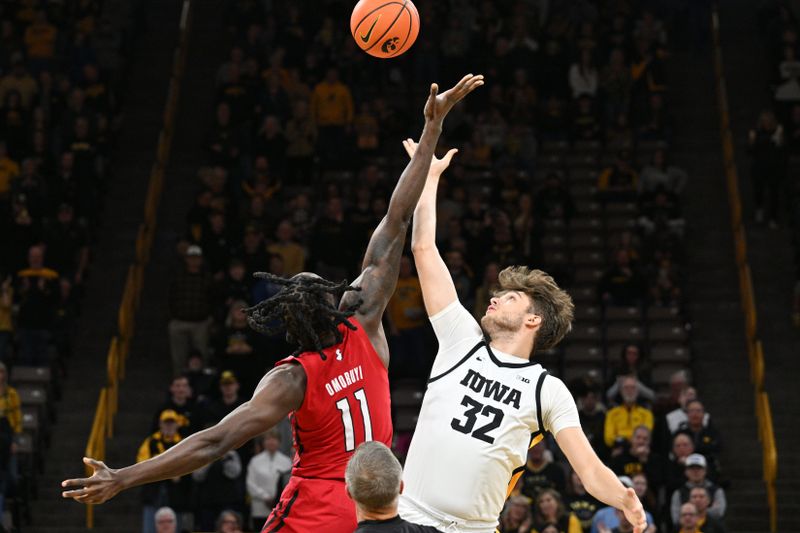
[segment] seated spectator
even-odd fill
[[[634,375],[622,378],[620,388],[623,404],[609,410],[606,416],[604,435],[605,443],[610,449],[618,438],[622,438],[630,442],[634,429],[641,425],[652,431],[654,423],[652,411],[638,404],[638,383]]]
[[[260,155],[254,159],[252,171],[248,179],[242,182],[242,189],[248,198],[259,197],[268,202],[274,199],[282,187],[282,183],[279,177],[271,170],[269,162],[266,156]]]
[[[181,375],[173,378],[169,390],[169,398],[156,411],[152,426],[153,431],[158,429],[162,413],[168,411],[174,412],[177,416],[178,431],[183,438],[192,433],[192,417],[196,407],[196,403],[192,395],[192,390],[188,377]]]
[[[191,490],[191,479],[188,475],[183,477],[149,484],[142,487],[141,496],[143,505],[142,512],[142,533],[155,533],[155,513],[159,507],[170,506],[176,509],[187,506]],[[178,432],[178,414],[170,409],[161,413],[159,417],[159,429],[146,438],[139,448],[137,455],[137,463],[150,459],[160,454],[180,442],[182,438]]]
[[[665,467],[665,482],[667,493],[670,494],[684,484],[686,480],[686,461],[688,457],[694,453],[694,445],[690,436],[682,432],[678,432],[672,438],[669,457]]]
[[[239,301],[247,303],[251,302],[252,287],[251,278],[248,278],[245,263],[239,259],[235,258],[229,261],[227,271],[224,279],[216,283],[215,292],[215,308],[214,318],[217,324],[224,323],[227,316],[227,311],[234,302]]]
[[[533,516],[533,527],[530,533],[545,533],[550,526],[555,526],[555,531],[567,533],[582,533],[582,529],[581,524],[575,514],[567,510],[558,492],[552,489],[548,488],[540,491],[535,500]]]
[[[243,396],[249,397],[264,374],[266,363],[263,358],[264,354],[259,352],[259,336],[253,329],[248,326],[245,310],[248,306],[244,301],[235,301],[229,308],[228,314],[223,328],[217,337],[215,344],[215,358],[220,369],[224,371],[230,371],[236,376],[242,376],[241,383]]]
[[[246,482],[247,491],[250,501],[250,517],[252,529],[256,529],[262,526],[271,512],[279,495],[277,488],[280,475],[290,471],[292,467],[292,460],[279,451],[281,440],[279,432],[273,429],[263,436],[261,442],[261,451],[252,458],[247,467]]]
[[[564,499],[564,503],[567,509],[579,519],[583,533],[589,533],[594,515],[602,506],[601,502],[587,492],[580,478],[573,469],[569,475],[566,495]]]
[[[651,235],[659,233],[666,233],[673,234],[678,237],[682,237],[684,232],[685,220],[682,215],[678,199],[674,194],[664,190],[659,190],[654,194],[647,198],[643,199],[640,205],[640,216],[637,223],[642,227],[646,235]]]
[[[654,412],[662,415],[674,410],[682,407],[680,400],[681,393],[689,386],[689,371],[684,369],[675,372],[669,376],[669,388],[668,393],[664,396],[659,396],[654,407]]]
[[[621,112],[614,116],[610,123],[605,129],[605,139],[607,147],[622,148],[627,148],[633,145],[633,133],[627,113]]]
[[[392,347],[391,351],[397,368],[392,373],[393,377],[400,376],[424,379],[428,374],[427,348],[425,344],[425,328],[428,324],[419,280],[413,269],[413,262],[409,256],[405,255],[400,260],[399,276],[395,291],[387,306],[386,313],[386,318],[389,325],[389,341]]]
[[[680,506],[679,511],[679,519],[676,523],[679,525],[674,531],[677,533],[702,533],[699,527],[698,514],[697,509],[693,503],[687,502]]]
[[[669,255],[665,255],[657,259],[657,265],[651,276],[650,284],[651,302],[657,306],[666,307],[676,307],[680,305],[682,293],[681,286],[681,278],[679,270]]]
[[[597,92],[598,86],[598,72],[594,62],[592,51],[589,49],[585,49],[580,52],[580,56],[578,61],[570,66],[569,73],[569,84],[572,91],[572,97],[576,99],[585,95],[593,98]]]
[[[59,206],[55,223],[48,227],[46,237],[48,262],[63,276],[69,278],[71,282],[80,285],[83,281],[89,261],[89,255],[88,236],[85,229],[74,217],[74,209],[72,205],[64,203]]]
[[[22,416],[20,399],[16,389],[8,384],[8,371],[5,364],[0,361],[0,516],[2,516],[5,500],[5,495],[10,479],[13,474],[12,470],[11,459],[16,452],[15,438],[22,433]]]
[[[597,187],[598,198],[602,201],[607,202],[625,202],[635,200],[638,183],[638,174],[633,168],[630,160],[631,156],[629,150],[624,150],[619,152],[612,165],[602,170],[598,176]]]
[[[212,288],[212,278],[203,268],[203,251],[199,246],[191,245],[186,249],[183,268],[175,276],[170,284],[168,297],[171,320],[168,325],[170,341],[170,348],[174,375],[178,375],[185,368],[188,355],[191,349],[197,350],[205,356],[209,340]]]
[[[155,526],[155,533],[178,533],[177,524],[177,516],[171,508],[166,506],[160,508],[156,511],[154,516]]]
[[[546,178],[544,186],[536,192],[534,200],[534,210],[538,223],[554,220],[562,220],[565,222],[569,222],[575,212],[574,202],[568,189],[562,182],[558,175],[554,173],[549,173]]]
[[[216,526],[215,531],[241,531],[242,523],[240,514],[243,510],[245,498],[242,462],[239,455],[236,451],[231,450],[218,460],[202,467],[190,474],[197,487],[195,503],[195,528],[200,531],[209,531]],[[226,515],[231,510],[236,510],[235,523],[236,529],[230,529],[234,515]],[[228,528],[219,529],[221,524],[228,524]]]
[[[306,185],[310,183],[312,176],[314,151],[317,138],[317,131],[316,126],[309,114],[308,103],[303,100],[297,100],[293,106],[293,117],[286,123],[285,134],[287,141],[287,164],[288,170],[287,177],[290,184],[297,185]]]
[[[218,422],[243,403],[244,400],[239,396],[239,383],[234,373],[230,371],[225,371],[220,374],[219,389],[221,394],[219,399],[209,399],[198,406],[198,429],[204,429]]]
[[[599,401],[599,395],[595,389],[588,386],[579,398],[579,415],[581,426],[593,448],[601,457],[605,455],[604,430],[605,426],[606,409],[602,402]]]
[[[264,270],[264,265],[269,264],[270,256],[266,251],[263,233],[258,225],[250,224],[245,227],[241,257],[245,267],[246,273],[246,277],[252,276],[253,273]],[[253,301],[249,297],[247,301]]]
[[[651,370],[650,364],[645,359],[642,347],[636,343],[628,343],[621,348],[620,360],[616,366],[615,373],[617,377],[614,383],[608,390],[606,394],[607,399],[612,403],[618,403],[617,398],[619,393],[620,377],[628,375],[636,376],[639,396],[644,400],[652,403],[655,399],[655,392],[646,384],[650,384]]]
[[[568,137],[568,118],[565,110],[563,101],[554,96],[552,96],[547,99],[543,110],[539,119],[538,131],[542,141],[565,141]]]
[[[641,121],[641,125],[638,130],[637,138],[641,141],[655,141],[670,142],[672,137],[673,127],[673,122],[672,117],[666,108],[663,95],[657,92],[653,92],[649,96],[644,114]]]
[[[640,196],[650,195],[655,193],[658,190],[664,190],[677,195],[682,192],[688,180],[688,176],[684,170],[668,163],[666,150],[662,148],[654,151],[652,162],[644,167],[639,177],[638,190]]]
[[[630,70],[626,64],[624,50],[616,47],[611,50],[608,63],[602,71],[600,84],[605,102],[605,116],[609,123],[617,122],[620,116],[625,116],[629,106],[631,82]]]
[[[28,263],[26,268],[17,272],[17,287],[15,291],[19,308],[17,318],[17,331],[19,346],[18,362],[28,366],[47,366],[49,362],[49,346],[58,298],[58,273],[45,266],[45,248],[41,245],[31,246],[28,252]]]
[[[618,475],[623,475],[633,478],[636,474],[644,473],[651,486],[657,492],[663,482],[663,459],[651,449],[651,430],[643,424],[635,429],[629,446],[627,446],[623,453],[612,458],[611,463],[611,469]]]
[[[641,305],[644,301],[646,290],[645,280],[636,266],[632,264],[628,252],[624,250],[620,250],[615,253],[615,264],[604,273],[598,284],[598,290],[602,303],[606,305],[627,307]]]
[[[618,512],[614,507],[608,506],[600,509],[596,512],[592,520],[591,533],[607,533],[612,532],[615,528],[619,527],[620,519]],[[645,511],[646,518],[648,526],[643,533],[655,533],[657,529],[652,515],[647,511]],[[628,476],[620,476],[619,480],[626,488],[634,488],[633,482]]]
[[[580,141],[597,141],[602,138],[601,123],[593,107],[593,103],[592,99],[588,94],[584,94],[577,99],[576,106],[572,118],[571,137],[573,142]]]
[[[199,243],[202,250],[205,267],[214,279],[218,281],[224,278],[224,273],[230,257],[234,254],[239,244],[237,236],[231,231],[226,220],[225,211],[213,210],[209,215],[208,224],[202,233]]]
[[[633,486],[635,493],[642,503],[645,511],[654,517],[654,523],[661,523],[660,516],[660,508],[659,501],[660,489],[655,490],[651,488],[647,475],[643,472],[635,474],[632,478]]]
[[[329,197],[326,202],[323,214],[317,221],[310,237],[309,249],[313,251],[313,257],[314,271],[319,275],[329,279],[344,279],[352,265],[349,242],[351,230],[349,218],[343,207],[341,198]]]
[[[287,141],[282,130],[280,120],[275,115],[267,115],[264,118],[260,128],[254,141],[253,152],[257,155],[257,159],[265,158],[268,162],[273,176],[273,180],[279,187],[282,181],[278,178],[286,175],[287,163],[286,153],[287,149]]]
[[[436,528],[408,523],[400,518],[398,512],[398,501],[402,486],[402,467],[390,449],[380,442],[370,441],[361,444],[349,460],[345,473],[346,494],[354,501],[358,526],[355,533],[436,533]]]
[[[502,513],[500,514],[498,529],[499,533],[529,533],[532,527],[533,521],[531,510],[531,502],[530,498],[520,495],[509,498]]]
[[[4,363],[8,362],[12,352],[13,326],[13,322],[12,318],[14,297],[13,279],[10,275],[4,279],[0,275],[0,362]]]
[[[219,165],[225,167],[230,167],[235,164],[241,152],[242,142],[237,127],[232,124],[231,117],[231,109],[229,103],[222,101],[217,106],[215,121],[211,130],[206,139],[205,146],[209,156],[209,162],[213,165]]]
[[[215,522],[216,526],[214,530],[217,533],[242,533],[242,517],[240,513],[230,510],[225,510],[220,513]]]
[[[564,491],[566,485],[564,471],[552,460],[552,455],[548,450],[547,445],[543,439],[529,449],[526,464],[519,483],[523,495],[535,500],[540,492],[545,489],[554,489],[560,493]]]
[[[698,513],[698,528],[704,533],[726,533],[726,529],[721,521],[709,515],[708,510],[711,504],[711,497],[708,488],[704,487],[693,487],[690,492],[690,503],[694,504]]]
[[[217,382],[216,371],[212,368],[206,366],[203,358],[199,351],[195,350],[189,354],[186,368],[182,375],[186,376],[189,382],[189,386],[192,392],[192,398],[196,405],[206,401],[208,397],[212,392],[213,386]]]
[[[716,461],[721,450],[722,446],[721,437],[712,424],[708,423],[703,403],[698,399],[686,401],[686,410],[687,420],[679,425],[678,431],[684,432],[693,439],[695,453],[704,455],[711,464],[716,466]]]
[[[306,261],[306,252],[303,246],[298,243],[294,235],[294,228],[292,224],[289,220],[282,220],[278,225],[275,234],[275,239],[267,248],[268,252],[272,254],[278,254],[283,258],[285,275],[291,277],[301,272],[305,271]]]
[[[665,419],[670,435],[675,433],[688,424],[687,404],[691,401],[697,399],[697,393],[695,388],[690,386],[685,388],[681,393],[679,397],[680,407],[676,408],[665,415]],[[709,425],[709,415],[706,411],[704,414],[702,423],[704,427]]]
[[[709,515],[717,519],[723,520],[727,506],[725,491],[706,478],[707,464],[705,457],[697,453],[692,453],[685,460],[685,472],[686,480],[684,484],[672,492],[670,501],[671,518],[674,524],[679,522],[681,509],[681,505],[690,500],[691,490],[695,487],[705,487],[711,497],[711,504],[707,511]]]
[[[8,152],[8,144],[4,141],[0,140],[0,201],[4,201],[8,196],[11,189],[11,185],[14,179],[18,177],[20,173],[20,167],[17,161],[10,156]]]

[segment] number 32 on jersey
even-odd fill
[[[353,420],[351,413],[351,403],[349,397],[344,397],[336,402],[336,406],[341,413],[344,432],[345,447],[345,451],[350,452],[355,450],[356,446],[356,441]],[[372,433],[372,427],[367,399],[364,389],[362,388],[354,391],[353,395],[358,404],[361,414],[361,418],[363,422],[364,438],[365,442],[373,440]]]

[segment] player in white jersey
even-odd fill
[[[505,499],[524,468],[528,448],[550,431],[589,492],[596,498],[623,511],[638,533],[646,527],[645,513],[634,491],[623,486],[615,474],[599,460],[581,429],[576,405],[565,385],[532,360],[534,349],[547,349],[557,344],[571,328],[574,307],[569,296],[545,273],[525,267],[507,267],[499,276],[500,289],[491,300],[480,325],[459,302],[453,281],[435,245],[436,190],[441,173],[446,169],[455,151],[451,150],[442,160],[434,158],[425,187],[413,218],[412,247],[427,311],[440,344],[405,465],[403,494],[400,503],[400,515],[409,522],[432,526],[444,532],[494,533]],[[403,143],[411,156],[417,147],[411,139]]]

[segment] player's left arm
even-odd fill
[[[580,427],[568,427],[563,429],[556,434],[556,440],[558,445],[590,494],[609,505],[622,510],[627,518],[634,526],[634,533],[643,533],[647,527],[646,516],[642,505],[633,489],[624,487],[615,474],[603,464],[592,448],[588,440]]]
[[[456,86],[440,95],[436,84],[432,85],[424,110],[425,124],[416,152],[402,174],[391,197],[387,213],[374,232],[367,247],[360,277],[352,284],[361,287],[361,292],[349,292],[341,299],[340,308],[347,308],[360,298],[363,302],[356,315],[370,337],[377,335],[385,339],[381,325],[382,315],[395,289],[398,276],[400,259],[405,243],[406,234],[416,205],[424,187],[436,145],[442,130],[443,121],[448,112],[469,93],[483,84],[483,76],[470,75],[464,77]],[[388,367],[388,350],[378,349],[383,364]]]

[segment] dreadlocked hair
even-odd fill
[[[288,279],[263,272],[257,272],[253,276],[282,287],[277,294],[245,310],[249,326],[256,331],[269,335],[273,335],[285,329],[291,341],[296,342],[300,347],[291,355],[298,355],[303,352],[316,351],[325,360],[321,336],[333,335],[337,344],[344,339],[338,328],[340,323],[352,330],[356,330],[355,326],[348,320],[358,309],[364,301],[360,299],[342,311],[338,309],[327,300],[326,295],[333,296],[335,302],[347,291],[360,291],[361,287],[352,287],[345,281],[335,283],[318,277],[306,276],[296,276]]]

